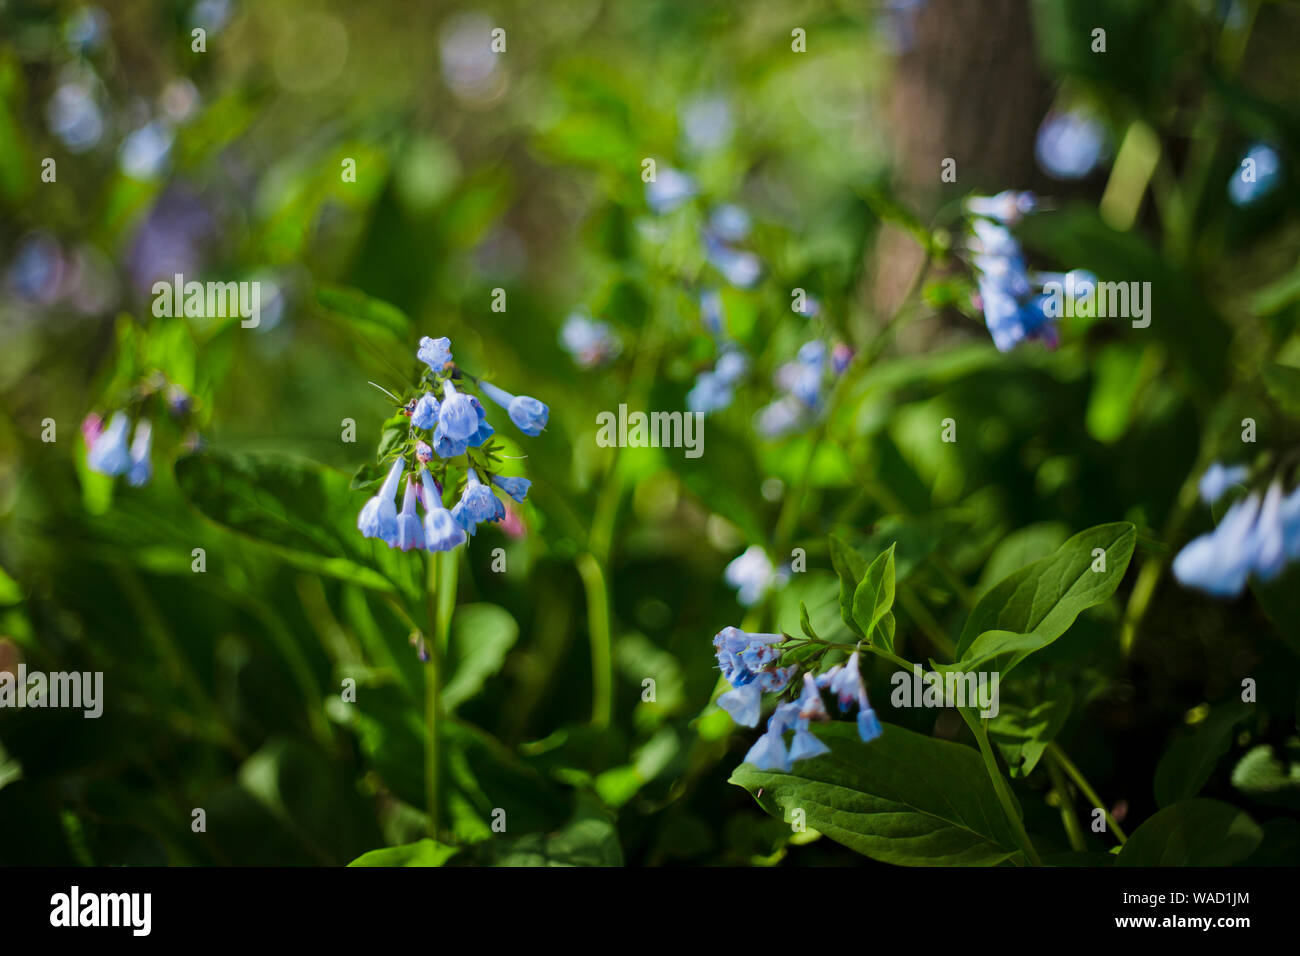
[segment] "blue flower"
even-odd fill
[[[474,407],[479,419],[478,429],[467,441],[468,447],[479,447],[494,434],[495,428],[486,420],[486,413],[481,403],[477,398],[470,396],[470,400]]]
[[[426,336],[421,338],[417,353],[419,360],[424,362],[435,372],[441,372],[448,362],[452,360],[450,341],[448,337],[433,338]]]
[[[127,441],[130,422],[124,412],[118,411],[113,416],[108,425],[89,448],[87,456],[87,465],[92,471],[111,476],[119,475],[127,471],[131,464],[131,459]]]
[[[524,503],[532,482],[528,479],[519,477],[505,477],[497,475],[491,475],[490,480],[514,500],[519,503]]]
[[[559,342],[580,367],[587,368],[604,364],[616,357],[621,351],[622,345],[610,326],[606,323],[594,320],[585,312],[579,311],[568,315],[561,329]]]
[[[407,475],[402,510],[398,515],[395,546],[404,552],[414,549],[423,549],[425,545],[422,524],[416,513],[416,496],[415,475]]]
[[[1035,193],[1006,190],[992,197],[972,196],[967,199],[965,205],[967,212],[973,215],[987,217],[1009,225],[1014,225],[1025,215],[1034,211],[1037,206]]]
[[[467,540],[465,532],[458,526],[451,513],[443,506],[440,492],[427,469],[421,468],[421,479],[424,491],[423,498],[426,512],[423,527],[425,547],[431,551],[450,551]]]
[[[488,486],[484,485],[478,478],[476,472],[472,468],[467,471],[467,484],[459,503],[463,510],[466,521],[472,520],[475,524],[498,519],[503,512],[503,506]]]
[[[751,682],[728,691],[718,697],[717,702],[720,707],[732,716],[733,720],[740,725],[750,727],[756,726],[760,717],[762,690],[758,684]]]
[[[1080,111],[1048,113],[1041,125],[1036,138],[1035,153],[1039,165],[1048,175],[1061,180],[1079,179],[1089,174],[1101,160],[1106,150],[1105,134],[1101,124],[1090,116]]]
[[[405,465],[405,458],[398,458],[393,463],[378,493],[365,504],[359,513],[357,527],[365,538],[380,538],[391,546],[395,546],[397,538],[397,514],[395,502],[396,491]]]
[[[712,209],[709,220],[709,231],[725,242],[739,242],[748,237],[751,227],[750,215],[740,206],[733,204],[723,204]]]
[[[418,429],[427,430],[433,428],[438,422],[440,405],[436,397],[431,393],[427,393],[417,401],[411,416],[411,424]]]
[[[1258,201],[1276,189],[1281,179],[1281,162],[1278,152],[1271,146],[1257,142],[1248,149],[1228,183],[1229,200],[1236,206],[1246,206]],[[1247,179],[1248,169],[1251,175]]]
[[[1249,469],[1246,465],[1227,466],[1217,462],[1211,464],[1201,478],[1198,484],[1199,495],[1206,504],[1213,504],[1233,485],[1244,483],[1249,474]]]
[[[752,606],[762,599],[775,579],[775,569],[762,546],[752,545],[742,554],[727,565],[724,574],[726,583],[737,590],[738,601],[744,606]]]
[[[883,731],[875,712],[869,706],[859,710],[857,718],[857,724],[860,740],[866,743],[880,736]]]
[[[734,249],[714,239],[710,236],[706,236],[706,258],[731,285],[743,289],[749,289],[756,285],[762,274],[762,263],[758,256],[751,252]]]
[[[479,381],[479,387],[486,396],[507,410],[510,419],[526,436],[535,437],[546,427],[549,411],[546,405],[533,397],[521,395],[515,396],[485,381]]]
[[[770,402],[756,413],[754,420],[755,429],[764,437],[772,439],[779,438],[806,425],[809,420],[808,407],[793,396],[787,395]]]
[[[716,337],[723,335],[723,306],[721,295],[717,289],[710,288],[700,292],[699,301],[702,323],[709,332]]]
[[[1185,586],[1197,588],[1217,597],[1233,597],[1242,593],[1256,557],[1256,523],[1260,513],[1260,498],[1256,492],[1232,506],[1214,531],[1200,536],[1187,544],[1174,559],[1172,566],[1175,577]]]
[[[730,385],[719,377],[715,372],[707,371],[700,374],[686,396],[686,406],[689,411],[707,414],[727,408],[733,400],[733,391]]]
[[[714,373],[719,381],[728,386],[732,386],[747,372],[749,365],[749,360],[743,352],[733,348],[723,350],[716,363]]]
[[[777,770],[787,773],[791,770],[790,762],[781,733],[770,730],[760,736],[745,756],[744,761],[751,764],[760,770]]]
[[[444,383],[444,397],[440,407],[438,425],[445,436],[453,441],[467,441],[479,430],[480,419],[471,396],[457,391],[451,380]]]
[[[811,758],[830,752],[830,748],[806,728],[802,727],[796,729],[789,751],[789,758],[791,762]]]
[[[435,429],[433,436],[433,451],[441,458],[447,459],[456,457],[465,454],[470,442],[466,439],[454,440],[445,433],[441,420]]]
[[[655,214],[665,214],[678,208],[694,196],[698,188],[690,176],[668,167],[657,169],[655,181],[646,183],[646,198],[648,206]]]
[[[817,720],[826,722],[830,719],[813,676],[811,673],[805,672],[804,677],[804,687],[800,697],[797,702],[799,706],[798,715],[799,719],[803,721]]]
[[[137,422],[130,450],[131,463],[127,475],[127,481],[131,486],[138,487],[148,484],[152,477],[151,451],[152,429],[150,421],[143,419]]]

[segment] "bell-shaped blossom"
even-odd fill
[[[531,484],[531,480],[520,477],[506,477],[498,475],[492,475],[489,480],[508,495],[515,501],[521,503],[525,501]]]
[[[403,551],[424,548],[424,537],[422,523],[416,512],[417,495],[414,474],[408,474],[406,482],[402,509],[397,518],[396,547]]]
[[[423,525],[424,545],[428,551],[450,551],[467,540],[466,534],[457,524],[448,510],[443,506],[440,494],[435,483],[427,469],[421,469],[421,479],[424,491],[423,496],[425,515]]]
[[[456,442],[465,441],[474,436],[479,429],[480,423],[479,415],[469,395],[459,392],[450,380],[444,383],[444,396],[439,410],[438,421],[439,430],[448,438]]]
[[[87,464],[90,469],[101,474],[113,476],[122,474],[130,468],[131,460],[128,443],[129,420],[124,412],[118,411],[113,415],[108,424],[90,447],[87,456]]]
[[[152,443],[152,423],[145,419],[140,419],[136,425],[130,449],[130,466],[127,473],[127,481],[131,486],[140,487],[148,484],[152,477],[151,447]]]
[[[487,397],[505,409],[512,422],[526,435],[533,437],[538,436],[547,424],[549,410],[545,404],[530,396],[511,394],[486,381],[479,381],[479,387]]]
[[[452,361],[452,356],[449,337],[441,337],[436,339],[426,336],[420,339],[417,355],[419,360],[426,363],[435,372],[441,372],[448,362]]]
[[[1232,485],[1244,483],[1249,475],[1249,468],[1245,465],[1226,466],[1218,462],[1213,462],[1198,482],[1198,491],[1201,498],[1206,504],[1214,504]]]
[[[397,513],[395,499],[398,486],[406,463],[404,457],[394,461],[378,493],[367,502],[358,515],[357,527],[364,537],[382,539],[391,546],[395,546],[397,539]]]
[[[439,418],[440,403],[432,393],[427,393],[418,399],[411,415],[411,424],[416,428],[423,430],[432,429],[437,425]]]

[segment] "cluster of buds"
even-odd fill
[[[533,397],[511,394],[486,381],[474,379],[453,364],[449,338],[422,338],[416,355],[426,367],[412,394],[398,400],[401,415],[408,420],[405,437],[385,445],[380,463],[388,468],[379,490],[359,512],[357,526],[363,536],[382,540],[390,547],[408,550],[450,551],[467,540],[482,522],[502,522],[507,516],[506,506],[493,490],[493,486],[518,503],[525,501],[531,482],[525,478],[499,475],[500,458],[491,439],[496,430],[488,421],[483,403],[466,389],[470,382],[484,397],[504,408],[516,427],[531,438],[539,435],[547,423],[549,408]],[[454,506],[444,505],[444,489],[463,475],[464,482]],[[402,508],[399,513],[395,499],[405,477]]]

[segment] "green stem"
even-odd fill
[[[1042,862],[1025,828],[1010,788],[997,763],[996,757],[988,738],[985,721],[972,711],[969,715],[966,708],[958,708],[959,712],[970,728],[978,743],[987,771],[1005,815],[1016,839],[1030,864],[1036,866],[1041,866]]]
[[[602,730],[610,724],[612,712],[612,647],[608,590],[599,559],[592,552],[585,552],[577,556],[576,564],[583,581],[587,600],[588,625],[591,655],[593,692],[591,726]]]
[[[1048,745],[1046,752],[1049,761],[1055,761],[1080,790],[1093,807],[1101,809],[1107,822],[1121,845],[1127,842],[1127,837],[1123,830],[1081,772],[1054,741]]]
[[[1085,838],[1075,813],[1066,782],[1057,763],[1049,759],[1047,765],[1053,788],[1057,795],[1062,822],[1073,850],[1083,852],[1086,848]]]
[[[429,819],[428,830],[431,837],[438,839],[440,816],[441,727],[442,717],[441,693],[443,676],[441,668],[446,653],[451,619],[455,606],[458,573],[457,552],[428,553],[426,601],[427,622],[425,643],[428,660],[425,667],[425,777],[426,807]]]

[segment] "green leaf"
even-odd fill
[[[1068,630],[1080,612],[1107,600],[1118,586],[1130,561],[1136,541],[1136,530],[1131,523],[1118,522],[1091,528],[1072,537],[1053,554],[1025,567],[1005,578],[982,596],[968,618],[957,646],[958,661],[964,661],[976,640],[987,631],[1004,631],[1036,635],[1039,640],[1026,645],[1012,658],[1009,666],[1014,666],[1034,651],[1053,642]],[[1094,570],[1094,549],[1104,549],[1104,570]]]
[[[490,677],[497,673],[518,636],[518,626],[508,611],[493,604],[468,604],[457,608],[451,624],[446,660],[449,676],[442,693],[443,706],[449,711],[475,695]]]
[[[891,544],[889,548],[878,556],[872,563],[854,593],[852,611],[860,632],[869,640],[892,651],[892,629],[887,632],[883,626],[877,639],[877,627],[892,607],[895,594],[894,555],[895,545]]]
[[[835,535],[830,535],[830,549],[833,565],[840,582],[839,600],[842,621],[856,633],[865,637],[854,618],[853,610],[855,595],[859,582],[863,579],[867,571],[867,562],[856,551]]]
[[[1231,805],[1214,800],[1195,798],[1164,808],[1148,819],[1133,833],[1117,856],[1116,865],[1129,866],[1228,866],[1242,861],[1252,853],[1261,841],[1262,831],[1246,813]]]
[[[1012,778],[1027,777],[1034,769],[1048,746],[1060,732],[1069,716],[1072,703],[1072,694],[1065,688],[1059,698],[1049,699],[1027,710],[1003,702],[998,716],[990,720],[988,726],[990,738],[996,743],[1008,765]]]
[[[1253,711],[1251,705],[1235,700],[1224,705],[1214,708],[1189,736],[1174,742],[1161,758],[1155,772],[1154,791],[1157,804],[1162,808],[1196,796],[1208,781],[1217,763],[1230,747],[1235,725],[1247,717]]]
[[[385,545],[361,537],[355,527],[355,515],[363,503],[350,493],[348,476],[313,463],[269,454],[236,454],[210,450],[179,459],[174,467],[178,483],[192,504],[209,519],[261,542],[297,565],[379,591],[394,591],[393,581],[367,564],[391,563],[394,559]]]
[[[819,639],[810,622],[809,615],[805,602],[801,600],[799,603],[800,623],[801,630],[805,636],[815,640]]]
[[[1020,853],[979,755],[971,748],[917,734],[887,723],[881,736],[867,745],[858,741],[854,725],[837,721],[818,729],[818,734],[831,748],[831,753],[796,763],[792,774],[757,770],[745,763],[732,772],[731,782],[747,789],[770,815],[788,821],[793,810],[803,809],[807,826],[848,847],[879,861],[905,865],[996,865]]]
[[[602,867],[621,866],[623,862],[621,847],[612,816],[593,797],[579,793],[574,813],[563,827],[551,833],[533,833],[515,837],[493,836],[473,847],[472,852],[456,862],[469,864],[499,866],[598,866]]]
[[[358,290],[331,286],[318,288],[316,295],[317,301],[324,307],[349,319],[363,332],[373,328],[378,328],[391,333],[401,340],[406,340],[410,326],[410,320],[400,309],[385,301],[368,296]]]
[[[1292,737],[1287,743],[1286,763],[1276,754],[1273,745],[1261,744],[1248,751],[1234,767],[1231,777],[1232,784],[1239,792],[1262,803],[1300,810],[1300,741]]]
[[[460,848],[446,845],[431,839],[426,838],[413,843],[369,851],[349,863],[348,867],[440,867],[459,852]]]

